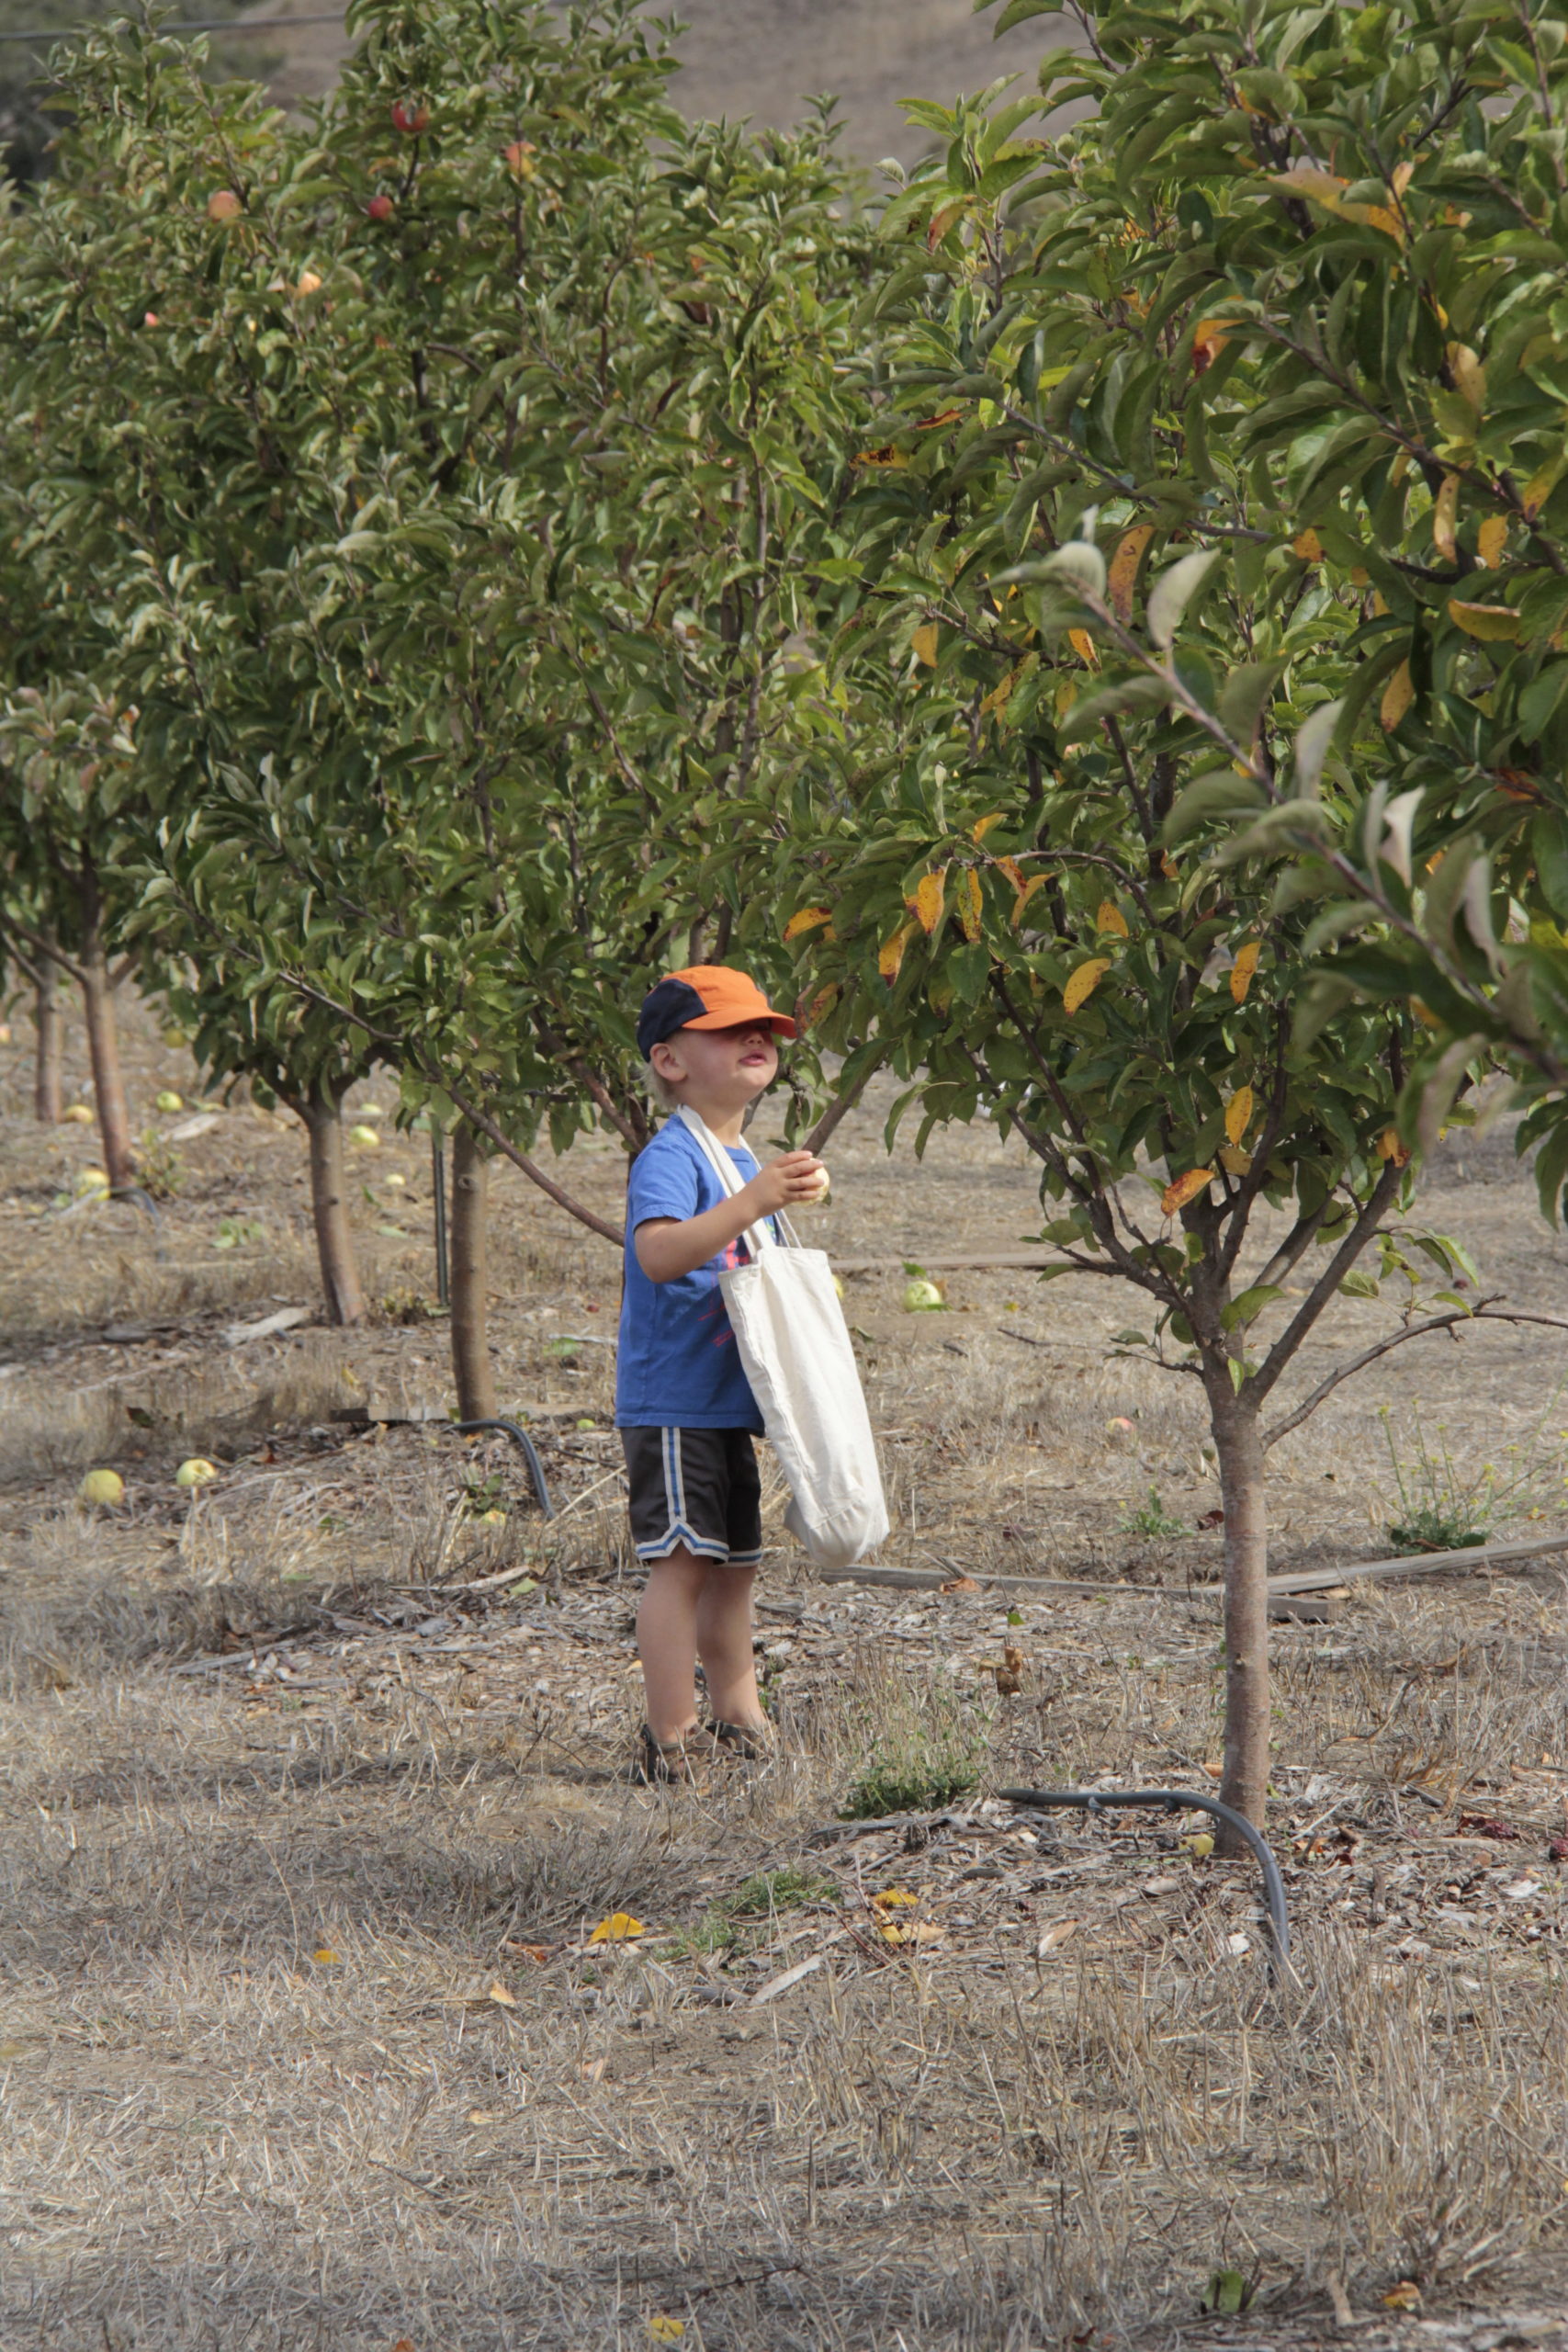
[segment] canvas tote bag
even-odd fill
[[[782,1217],[791,1246],[780,1246],[763,1223],[745,1232],[750,1261],[721,1272],[719,1281],[744,1367],[792,1496],[784,1521],[819,1566],[846,1566],[861,1559],[887,1537],[889,1525],[874,1442],[851,1341],[825,1251],[801,1247]],[[677,1114],[699,1144],[728,1196],[740,1192],[743,1182],[728,1153],[694,1111],[682,1104]]]

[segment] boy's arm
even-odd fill
[[[727,1248],[742,1231],[784,1208],[816,1201],[822,1184],[821,1164],[809,1150],[788,1153],[768,1163],[739,1193],[687,1219],[654,1216],[637,1223],[633,1238],[638,1264],[649,1280],[659,1284],[694,1272]]]

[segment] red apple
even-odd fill
[[[240,197],[230,188],[216,190],[209,198],[207,208],[209,219],[215,222],[227,222],[239,216],[243,209]]]
[[[158,327],[160,321],[158,314],[150,311],[144,314],[144,326],[150,329]]]
[[[533,142],[520,139],[503,149],[502,159],[513,175],[520,179],[531,178],[536,175],[536,166],[533,159],[536,152]]]
[[[382,193],[373,197],[367,209],[369,219],[379,223],[391,220],[396,212],[393,199],[389,195]]]
[[[425,130],[430,120],[428,108],[420,104],[410,105],[400,101],[391,108],[391,119],[395,129],[407,135],[417,136]]]

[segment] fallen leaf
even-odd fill
[[[673,2342],[681,2340],[685,2333],[685,2323],[665,2314],[654,2314],[649,2319],[648,2324],[649,2335],[655,2340],[662,2342]]]
[[[931,1923],[919,1922],[905,1926],[884,1924],[879,1931],[884,1941],[893,1946],[923,1945],[939,1939],[942,1932],[941,1928]]]
[[[1179,1890],[1183,1883],[1180,1878],[1171,1875],[1163,1875],[1152,1878],[1143,1883],[1140,1891],[1149,1897],[1158,1897]]]
[[[517,2007],[515,1997],[504,1984],[498,1980],[490,1984],[487,1997],[493,2004],[513,2009]]]
[[[467,2119],[471,2124],[479,2125],[493,2122],[496,2119],[496,2111],[475,2108],[468,2110]]]
[[[538,1964],[543,1964],[548,1962],[552,1955],[552,1948],[546,1945],[518,1942],[505,1939],[503,1949],[521,1954]]]
[[[1238,1005],[1245,1001],[1257,968],[1260,953],[1259,942],[1247,942],[1237,952],[1229,975],[1230,992]]]
[[[1110,958],[1094,958],[1081,965],[1070,976],[1064,988],[1063,998],[1065,1011],[1070,1015],[1076,1012],[1093,992],[1102,976],[1110,967]]]
[[[917,1907],[919,1900],[917,1895],[897,1888],[887,1888],[874,1895],[872,1901],[879,1908]]]
[[[1225,1515],[1223,1509],[1215,1508],[1201,1514],[1194,1522],[1197,1532],[1209,1532],[1224,1524]]]
[[[1168,1217],[1172,1216],[1208,1189],[1214,1178],[1212,1169],[1199,1169],[1187,1171],[1166,1187],[1161,1196],[1162,1214]]]
[[[1517,1841],[1524,1835],[1516,1826],[1501,1818],[1484,1816],[1471,1812],[1461,1812],[1458,1826],[1461,1833],[1498,1841]]]
[[[1251,1950],[1250,1940],[1243,1932],[1235,1931],[1227,1936],[1225,1947],[1228,1953],[1234,1956],[1241,1956]]]
[[[964,1575],[944,1581],[939,1589],[942,1592],[948,1593],[979,1589],[976,1578]]]
[[[321,1966],[332,1966],[341,1964],[339,1956],[334,1950],[324,1946],[314,1951],[312,1957],[314,1963]]]
[[[602,2055],[592,2060],[583,2062],[580,2069],[581,2077],[585,2081],[597,2084],[603,2077],[606,2065],[606,2058]]]
[[[647,1931],[644,1924],[628,1913],[617,1911],[603,1919],[592,1929],[588,1939],[590,1945],[626,1940],[642,1936]]]
[[[781,1996],[824,1964],[824,1955],[818,1953],[784,1970],[765,1982],[752,1996],[753,2006],[763,2005]]]
[[[1077,1932],[1079,1923],[1076,1917],[1057,1919],[1045,1928],[1036,1943],[1036,1958],[1043,1958],[1062,1946]]]

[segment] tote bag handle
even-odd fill
[[[728,1197],[733,1197],[743,1189],[743,1182],[729,1154],[701,1118],[689,1105],[680,1105],[675,1114],[694,1136]],[[746,1229],[743,1236],[750,1257],[754,1260],[766,1249],[780,1246],[765,1221]],[[781,1211],[776,1218],[791,1247],[802,1246]]]

